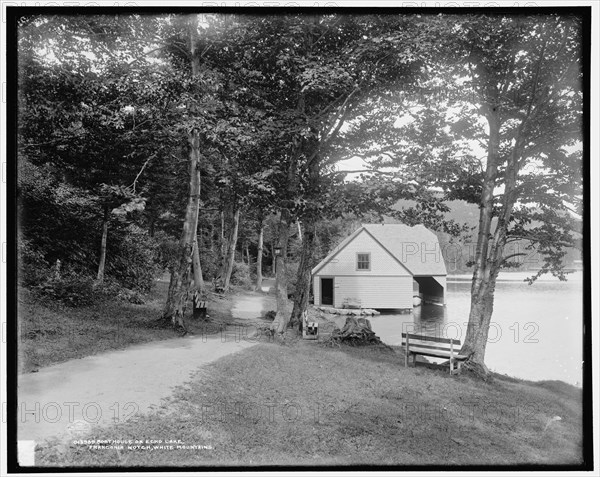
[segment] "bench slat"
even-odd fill
[[[416,347],[415,348],[411,347],[409,352],[413,354],[417,354],[429,356],[434,356],[446,358],[450,358],[450,353],[448,352],[440,351],[436,350],[424,349]],[[455,359],[466,359],[468,356],[458,354],[454,354],[451,356]]]
[[[441,349],[446,350],[450,350],[451,347],[455,348],[460,348],[461,344],[459,340],[453,340],[453,344],[447,343],[443,343],[427,339],[426,337],[414,338],[411,336],[409,340],[411,346],[414,345],[416,346],[421,345],[433,348]],[[403,338],[401,343],[404,347],[407,340]]]
[[[407,333],[402,333],[402,341],[405,342],[407,334],[408,334],[411,342],[414,340],[422,340],[434,342],[439,343],[445,343],[450,344],[451,338],[443,338],[435,336],[429,336],[420,334]],[[460,340],[456,339],[451,339],[455,345],[460,345]]]
[[[410,340],[410,347],[411,349],[416,348],[421,348],[434,350],[438,350],[442,352],[450,352],[450,346],[446,347],[442,346],[436,346],[425,344],[427,342],[415,342],[412,340]],[[456,345],[455,347],[454,345],[454,353],[457,354],[460,347],[460,345]],[[405,343],[403,343],[403,346],[405,346]]]

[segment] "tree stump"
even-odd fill
[[[357,318],[353,316],[348,316],[343,328],[341,330],[335,329],[325,343],[330,345],[345,343],[354,346],[378,344],[383,344],[380,339],[372,330],[371,325],[369,320],[365,318]]]

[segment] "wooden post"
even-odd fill
[[[409,334],[407,331],[406,335],[405,350],[405,367],[409,366],[408,365],[409,353]]]
[[[454,357],[453,346],[453,339],[450,339],[450,373],[452,376],[454,369]]]

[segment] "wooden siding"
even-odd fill
[[[413,308],[413,280],[411,276],[404,276],[398,277],[377,275],[372,274],[363,276],[347,275],[335,277],[334,287],[334,307],[341,308],[345,299],[349,298],[360,301],[362,307],[369,308]],[[315,304],[320,306],[320,272],[315,278],[313,286]]]
[[[366,232],[363,230],[325,265],[316,273],[315,278],[321,276],[330,276],[351,275],[362,276],[375,275],[398,276],[410,276],[408,270],[400,264]],[[370,270],[356,270],[357,253],[370,253],[371,263]]]

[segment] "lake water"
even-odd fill
[[[546,277],[530,286],[522,280],[529,274],[518,272],[501,274],[497,283],[492,321],[486,351],[486,364],[492,371],[529,380],[560,380],[580,386],[582,381],[583,306],[582,301],[583,285],[581,273],[570,274],[566,283],[552,277]],[[393,345],[401,344],[401,333],[412,327],[415,331],[421,329],[428,333],[464,340],[466,332],[470,301],[471,276],[448,276],[446,307],[427,305],[415,308],[412,314],[384,313],[371,319],[373,329],[384,342]]]

